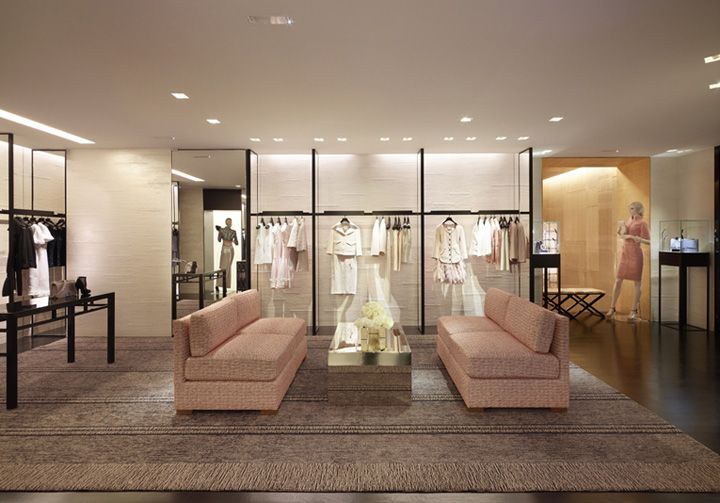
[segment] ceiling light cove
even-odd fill
[[[275,15],[273,16],[248,16],[248,23],[255,25],[262,25],[285,26],[292,26],[295,22],[292,17],[286,16]]]
[[[280,137],[274,137],[273,140],[275,142],[284,142],[284,138]]]
[[[565,118],[560,116],[554,116],[556,117],[551,117],[549,120],[549,122],[559,122],[563,120]]]
[[[709,85],[709,89],[713,90],[714,89],[720,89],[720,82],[716,82],[718,83],[711,84]]]
[[[720,61],[720,54],[716,54],[716,55],[709,56],[704,58],[705,63],[707,64]]]
[[[669,149],[665,152],[669,153],[673,153],[677,152],[678,149]]]
[[[460,120],[461,123],[469,123],[473,121],[473,118],[468,116],[462,116]]]
[[[455,138],[451,136],[447,136],[442,139],[445,141],[453,141],[454,139]]]
[[[184,178],[191,181],[198,182],[204,182],[205,180],[186,173],[175,169],[171,169],[171,173],[176,176]]]
[[[550,149],[544,149],[546,150],[534,151],[533,156],[546,155],[552,153],[552,150]]]
[[[478,138],[474,136],[469,136],[465,138],[467,142],[468,141],[474,141]]]
[[[503,141],[507,139],[507,137],[505,136],[500,136],[496,137],[496,140],[499,141]]]
[[[188,100],[189,98],[190,97],[186,94],[181,92],[172,92],[171,95],[175,98],[179,100]]]
[[[525,141],[529,139],[529,136],[521,136],[516,139],[519,141]]]
[[[45,124],[33,120],[4,110],[0,109],[0,118],[13,122],[59,137],[81,144],[94,144],[95,142],[72,134]]]
[[[337,141],[340,142],[346,142],[347,140],[347,138],[345,137],[337,137]]]
[[[255,137],[251,137],[250,140],[252,142],[261,142],[261,138]]]
[[[208,118],[210,119],[206,119],[206,122],[212,125],[217,125],[221,123],[222,122],[218,119],[214,118]]]
[[[387,142],[391,139],[388,137],[380,137],[380,141],[383,142]]]
[[[322,137],[315,137],[314,140],[316,142],[323,142],[326,140]]]

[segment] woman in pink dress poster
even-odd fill
[[[616,312],[616,304],[624,280],[630,280],[634,282],[634,298],[632,310],[628,318],[630,322],[638,319],[638,312],[641,295],[643,265],[643,252],[641,245],[650,245],[650,234],[648,225],[643,218],[644,212],[643,203],[635,201],[629,205],[630,218],[619,226],[617,233],[623,242],[621,256],[616,274],[616,279],[612,295],[611,306],[606,315],[607,319],[614,319]]]

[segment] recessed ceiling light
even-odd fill
[[[290,26],[294,24],[294,19],[288,16],[248,16],[248,21],[250,24],[261,25]]]
[[[549,119],[550,122],[558,122],[562,121],[564,117],[557,116]]]
[[[315,137],[314,140],[316,142],[323,142],[325,141],[324,138],[320,137]]]
[[[274,136],[273,141],[278,142],[283,142],[284,140],[284,138],[280,137],[275,137]]]
[[[473,118],[468,116],[462,116],[460,120],[461,123],[467,123],[472,122]]]
[[[347,140],[347,138],[345,137],[338,137],[337,140],[339,142],[346,142]]]
[[[184,93],[180,92],[172,92],[171,95],[175,98],[179,100],[188,100],[189,98],[189,96]]]
[[[711,84],[709,85],[709,89],[713,90],[714,89],[719,89],[720,87],[720,82],[716,82],[718,83]]]
[[[386,142],[390,140],[390,138],[388,137],[381,137],[380,140],[382,142]]]
[[[255,142],[261,142],[261,138],[256,137],[252,137],[251,136],[250,141]]]
[[[171,169],[171,173],[174,175],[196,182],[204,182],[205,180],[183,172],[175,169]]]
[[[677,152],[677,149],[669,149],[665,152],[670,153],[672,153]]]
[[[239,185],[236,184],[235,186],[236,188],[240,188],[243,186]]]
[[[455,138],[451,136],[447,136],[442,139],[445,141],[453,141],[454,139]]]
[[[466,136],[466,141],[474,141],[478,138],[474,136],[468,136],[467,138]]]
[[[211,119],[206,119],[206,123],[207,122],[212,125],[217,125],[221,123],[221,121],[217,119],[213,118],[209,118]]]
[[[413,140],[413,137],[403,137],[402,140],[404,142],[408,142]]]
[[[56,136],[81,144],[94,144],[95,142],[72,134],[50,126],[13,113],[0,109],[0,118],[20,124]]]
[[[720,54],[715,54],[717,55],[709,56],[704,58],[705,63],[707,64],[720,61]]]
[[[516,139],[520,141],[525,141],[529,139],[529,136],[521,136]]]
[[[505,136],[499,136],[495,138],[497,139],[495,140],[502,141],[507,139],[507,137]]]

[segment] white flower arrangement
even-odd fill
[[[355,321],[355,325],[359,328],[363,328],[375,330],[382,328],[389,329],[395,324],[391,316],[387,314],[383,306],[379,302],[371,301],[365,304],[362,308],[362,314],[365,315]]]

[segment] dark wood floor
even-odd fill
[[[612,323],[594,318],[571,323],[571,360],[656,413],[714,450],[720,451],[720,372],[718,364],[720,349],[714,335],[701,332],[680,333],[671,329],[647,323],[630,324],[621,322]],[[479,502],[483,503],[526,502],[673,502],[684,501],[699,502],[720,501],[720,495],[712,494],[699,495],[616,493],[592,494],[585,493],[495,494],[444,494],[440,495],[382,494],[332,494],[212,493],[18,494],[0,493],[0,502],[85,503],[102,501],[122,503],[139,501],[163,503],[208,502],[256,502],[260,503],[291,502],[325,502],[329,503],[386,502],[400,503],[411,502]]]

